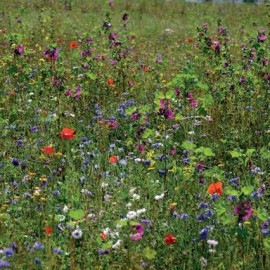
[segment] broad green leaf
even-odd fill
[[[247,156],[251,156],[253,152],[254,154],[255,150],[256,149],[247,149],[246,154]]]
[[[154,131],[150,129],[146,129],[143,134],[142,137],[143,139],[147,139],[148,138],[152,135],[153,135]]]
[[[151,260],[155,258],[157,253],[157,252],[149,247],[147,247],[143,249],[143,253],[145,257],[149,260]]]
[[[128,225],[128,221],[126,220],[119,220],[118,219],[117,224],[123,226],[127,226]]]
[[[164,93],[159,91],[160,92],[156,92],[155,97],[157,99],[164,99],[165,97]]]
[[[230,189],[226,189],[225,192],[227,195],[236,196],[238,197],[240,194],[238,193],[240,192],[234,189],[228,188]]]
[[[223,225],[227,225],[233,223],[234,221],[234,219],[229,214],[225,214],[224,212],[224,214],[220,216],[220,221],[221,221]]]
[[[86,75],[86,76],[92,80],[96,80],[97,78],[98,77],[94,74],[90,72],[88,72],[84,74]]]
[[[69,216],[74,219],[78,220],[83,218],[85,214],[85,211],[84,211],[80,209],[78,210],[72,210],[69,212]]]
[[[270,238],[267,238],[263,240],[263,244],[265,248],[269,251],[270,251]]]
[[[267,220],[269,216],[266,210],[267,209],[262,208],[258,208],[256,212],[257,212],[257,216],[260,220],[264,222],[267,221]]]
[[[135,110],[136,112],[136,107],[130,107],[126,109],[125,112],[127,116],[130,116]]]
[[[176,114],[175,119],[176,121],[180,121],[184,119],[184,117],[180,114]]]
[[[110,249],[112,247],[113,243],[114,242],[110,241],[109,242],[102,244],[102,249]]]
[[[166,99],[173,99],[171,98],[175,97],[175,91],[173,90],[169,90],[166,94],[166,96],[165,94]]]
[[[215,211],[218,217],[222,216],[225,212],[226,214],[227,207],[225,203],[220,203],[215,207]]]
[[[131,220],[129,223],[129,225],[134,226],[140,225],[139,224],[139,223],[135,221]]]
[[[197,146],[191,142],[187,141],[184,141],[186,142],[183,142],[181,146],[185,149],[187,150],[191,150],[195,148]]]
[[[233,159],[234,158],[238,158],[242,156],[242,153],[238,151],[234,150],[235,151],[230,151],[230,153]]]
[[[253,186],[249,185],[250,186],[245,186],[241,188],[242,193],[245,195],[249,195],[253,192],[254,188]]]

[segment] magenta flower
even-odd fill
[[[133,229],[136,233],[130,236],[132,241],[137,241],[141,239],[142,239],[144,232],[144,228],[142,224],[139,224],[135,226],[134,225]]]
[[[258,42],[261,42],[262,43],[266,40],[267,36],[263,34],[262,35],[258,35]]]
[[[70,96],[72,93],[72,89],[68,89],[65,93],[65,96]]]
[[[239,221],[247,220],[247,219],[251,217],[253,211],[252,206],[253,205],[249,202],[245,200],[245,201],[240,202],[239,204],[235,206],[235,210],[234,208],[235,213],[239,215]]]

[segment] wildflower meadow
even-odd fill
[[[71,270],[112,269],[135,270],[149,269],[270,270],[270,114],[270,6],[266,4],[188,3],[175,0],[0,0],[0,268],[1,269],[42,269]]]

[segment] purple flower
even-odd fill
[[[13,158],[12,161],[11,161],[14,166],[19,166],[19,161],[17,159]]]
[[[24,50],[23,45],[19,44],[15,50],[16,51],[14,51],[16,55],[22,55],[22,54]]]
[[[99,249],[98,252],[99,255],[102,255],[109,254],[110,251],[107,249]]]
[[[158,56],[156,61],[159,63],[163,61],[161,60],[163,60],[161,55]]]
[[[253,211],[252,206],[253,205],[249,202],[245,200],[239,203],[239,204],[235,206],[235,213],[239,215],[239,221],[247,220],[247,219],[251,217]]]
[[[258,36],[258,42],[262,43],[266,40],[267,36],[265,34],[261,34],[259,35]]]
[[[206,228],[202,229],[200,232],[200,236],[202,240],[207,238],[208,236],[208,229]]]
[[[5,256],[8,257],[12,257],[14,254],[14,250],[11,248],[5,248],[4,251]]]
[[[125,21],[127,21],[129,17],[130,16],[126,13],[124,13],[123,17],[122,15],[122,20]]]
[[[0,268],[9,268],[11,266],[10,263],[1,259],[0,260]]]
[[[59,255],[62,254],[62,250],[59,248],[53,248],[53,252]]]
[[[51,62],[57,60],[58,58],[58,48],[52,48],[54,49],[47,48],[44,52],[43,54],[47,61]]]

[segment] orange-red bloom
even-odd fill
[[[187,37],[186,42],[190,44],[194,42],[194,40],[190,38],[188,38]]]
[[[108,238],[108,237],[103,231],[100,235],[103,241],[104,240]]]
[[[170,234],[166,234],[164,238],[164,242],[166,245],[170,245],[175,243],[177,240],[177,239],[174,235]]]
[[[79,45],[78,44],[76,41],[71,41],[69,45],[70,49],[77,49]]]
[[[63,128],[60,135],[62,137],[60,138],[67,139],[75,139],[76,135],[75,137],[75,131],[69,128]]]
[[[51,234],[52,232],[52,228],[49,226],[48,225],[45,229],[46,234]]]
[[[222,186],[223,186],[222,182],[218,182],[210,184],[208,188],[208,192],[211,194],[218,193],[216,194],[222,195],[223,193]]]
[[[118,161],[118,157],[116,156],[112,156],[109,158],[109,162],[112,163],[116,163]]]
[[[150,70],[150,68],[148,67],[144,67],[144,72],[149,72]]]
[[[51,146],[45,146],[47,147],[43,147],[41,150],[41,151],[50,155],[53,155],[54,148]]]
[[[108,84],[110,85],[114,84],[114,80],[112,78],[108,78],[107,81]]]

